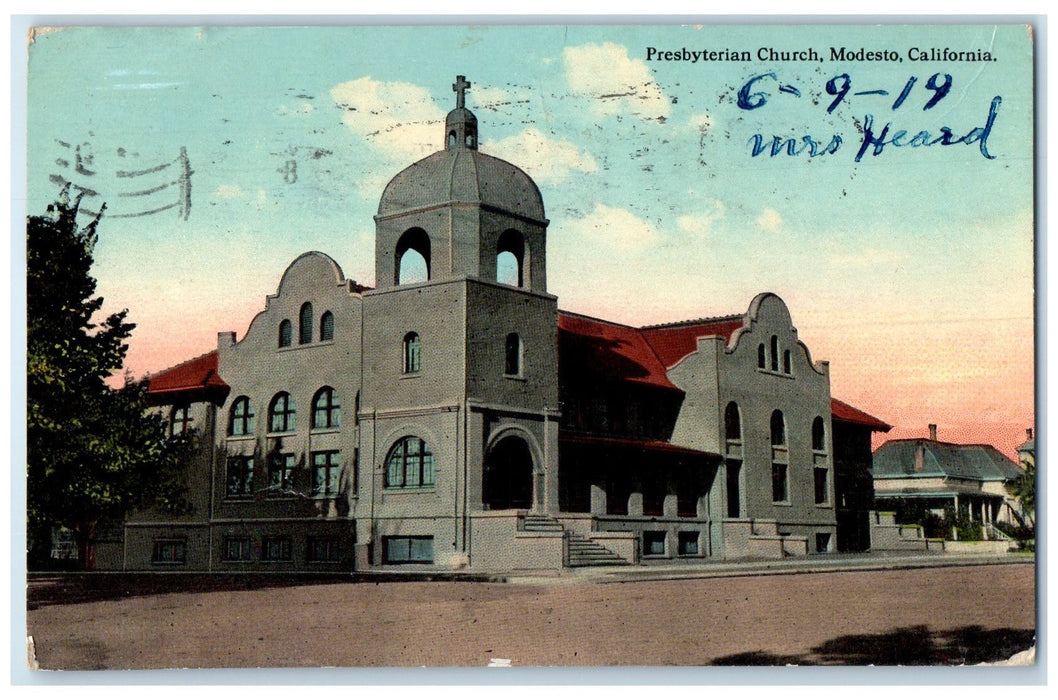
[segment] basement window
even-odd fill
[[[182,539],[162,539],[154,541],[152,556],[152,563],[158,565],[184,565],[186,562],[186,540]]]
[[[419,536],[415,537],[383,537],[384,559],[386,564],[423,563],[430,564],[434,562],[433,541],[433,536]]]
[[[666,534],[664,531],[644,531],[642,536],[643,538],[643,556],[664,556],[666,552],[665,546]]]
[[[695,556],[699,554],[699,533],[691,531],[678,532],[678,551],[680,556]]]

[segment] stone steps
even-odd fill
[[[523,531],[534,532],[555,532],[557,533],[564,532],[565,528],[556,520],[546,515],[534,514],[525,514],[523,526]]]
[[[568,566],[573,567],[604,566],[613,566],[630,565],[630,563],[607,548],[585,537],[569,532],[561,523],[547,515],[528,513],[524,518],[521,529],[526,532],[565,534],[567,539]]]
[[[568,542],[569,567],[599,566],[617,566],[627,565],[631,563],[619,556],[600,544],[578,535],[570,534]]]

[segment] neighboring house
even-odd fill
[[[263,571],[336,571],[406,565],[491,571],[637,562],[790,556],[841,549],[843,520],[858,526],[865,454],[847,446],[889,426],[831,398],[827,362],[813,362],[781,298],[771,293],[757,295],[744,314],[639,328],[560,310],[546,286],[546,219],[539,189],[523,170],[477,151],[477,120],[463,105],[460,79],[457,106],[445,120],[445,148],[405,169],[386,185],[376,217],[375,289],[348,280],[330,256],[309,251],[292,262],[243,337],[221,332],[216,350],[150,377],[149,397],[170,419],[174,433],[196,428],[202,448],[188,475],[193,512],[177,518],[142,513],[125,524],[123,542],[107,548],[106,567],[132,570]]]
[[[1021,474],[1019,466],[991,445],[975,444],[964,445],[937,441],[936,425],[930,425],[930,438],[892,440],[882,444],[874,454],[873,470],[876,507],[880,510],[893,510],[899,502],[914,503],[941,516],[949,508],[976,523],[1018,522],[1017,505],[1005,487]]]
[[[1036,448],[1033,428],[1026,428],[1026,440],[1017,449],[1019,457],[1019,463],[1024,466],[1030,464],[1035,465]]]

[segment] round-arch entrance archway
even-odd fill
[[[509,435],[496,442],[489,450],[485,460],[482,489],[482,498],[484,506],[490,510],[511,509],[528,509],[532,506],[533,490],[533,457],[528,444],[523,438],[516,435]]]

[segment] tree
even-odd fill
[[[92,321],[103,305],[90,272],[101,214],[83,227],[77,223],[80,196],[71,205],[68,185],[46,215],[27,217],[27,507],[31,561],[37,564],[55,526],[69,527],[77,540],[82,567],[93,567],[93,543],[100,527],[118,523],[133,509],[159,506],[177,510],[185,508],[183,475],[193,436],[168,437],[166,421],[148,409],[145,386],[126,379],[124,387],[112,390],[106,380],[122,367],[133,325],[127,321],[127,310],[108,315],[100,324]]]
[[[1021,462],[1022,472],[1008,487],[1011,493],[1021,505],[1022,511],[1027,517],[1027,525],[1031,524],[1034,528],[1035,520],[1036,480],[1036,470],[1034,456],[1026,454],[1022,456]]]

